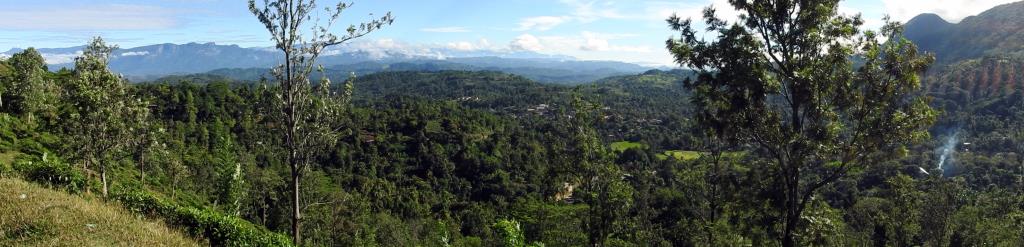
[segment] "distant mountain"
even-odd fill
[[[589,61],[512,58],[490,57],[469,57],[465,58],[454,58],[443,60],[416,60],[393,62],[366,61],[362,62],[336,65],[327,67],[328,74],[332,76],[347,76],[350,72],[360,76],[381,72],[418,71],[423,72],[452,71],[499,71],[519,75],[539,82],[561,84],[577,84],[596,81],[606,77],[635,74],[649,70],[651,68],[638,65],[620,62],[604,61]],[[218,69],[203,73],[243,81],[256,81],[264,77],[269,78],[269,69],[261,68],[251,68],[239,69]],[[316,74],[314,78],[320,77]]]
[[[921,49],[936,54],[936,63],[925,78],[927,92],[936,99],[932,103],[946,112],[962,111],[973,114],[976,109],[991,108],[990,104],[1003,101],[996,100],[1024,90],[1024,1],[997,6],[974,16],[968,17],[957,23],[950,23],[935,14],[922,14],[906,22],[904,35]]]
[[[639,73],[652,68],[634,64],[610,61],[581,61],[569,56],[543,54],[527,51],[489,50],[460,50],[441,47],[414,47],[376,48],[364,46],[344,46],[325,51],[319,62],[333,70],[345,73],[352,72],[363,74],[385,71],[439,71],[443,70],[500,71],[521,75],[537,81],[575,84],[592,81],[609,76]],[[213,43],[190,43],[186,44],[162,44],[115,50],[110,62],[111,69],[123,74],[133,81],[143,81],[171,75],[184,75],[209,72],[239,80],[254,80],[265,74],[268,69],[278,64],[281,59],[278,51],[268,48],[245,48],[234,45],[220,45]],[[81,54],[83,46],[64,48],[47,48],[37,49],[45,58],[51,69],[58,69],[62,67],[73,67],[73,58]],[[12,49],[0,55],[7,56],[23,51],[22,49]]]
[[[951,24],[935,14],[923,14],[916,17],[907,22],[905,28],[905,35],[923,50],[935,53],[938,64],[952,64],[965,60],[979,58],[985,56],[1011,56],[1024,54],[1024,2],[1016,2],[995,7],[976,16],[967,17],[957,24]]]

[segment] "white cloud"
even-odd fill
[[[544,47],[540,42],[538,38],[532,35],[528,34],[523,34],[516,37],[509,45],[510,49],[515,50],[538,51],[542,50]]]
[[[87,31],[108,30],[142,30],[170,28],[176,26],[177,22],[173,16],[173,11],[159,7],[140,5],[110,4],[95,6],[67,6],[63,8],[29,9],[8,9],[0,10],[0,29],[15,30],[56,31],[81,30]]]
[[[47,64],[63,64],[72,63],[76,57],[81,56],[83,53],[80,51],[73,53],[54,54],[50,53],[44,53],[40,54],[44,59]]]
[[[567,17],[555,16],[536,16],[522,19],[519,23],[519,31],[535,30],[544,31],[549,30],[567,21],[568,19]]]
[[[611,45],[609,40],[619,39],[637,36],[633,34],[613,34],[589,32],[586,31],[581,33],[580,38],[583,45],[579,46],[579,49],[585,51],[602,51],[623,52],[646,53],[650,53],[652,49],[646,46],[631,46]]]
[[[464,41],[460,41],[462,42],[452,42],[447,44],[447,47],[450,49],[462,51],[468,51],[477,50],[478,48],[477,46],[472,43]]]
[[[438,59],[445,59],[445,55],[433,49],[441,45],[410,44],[392,39],[378,39],[376,40],[358,40],[333,48],[325,52],[323,56],[328,56],[339,55],[348,52],[358,51],[365,52],[372,58],[384,58],[396,54],[420,57],[430,57]]]
[[[122,57],[133,56],[142,56],[147,55],[150,53],[147,51],[140,51],[138,52],[126,52],[121,54]]]
[[[586,51],[606,51],[610,48],[607,40],[591,37],[587,37],[584,44],[579,48]]]
[[[441,27],[423,28],[419,30],[423,32],[445,33],[459,33],[470,32],[470,30],[464,27],[456,27],[452,26],[454,27]]]
[[[517,37],[509,44],[509,50],[525,50],[537,52],[544,52],[558,54],[588,53],[597,54],[605,54],[608,52],[652,53],[653,49],[648,46],[639,46],[617,45],[612,41],[638,36],[634,34],[625,34],[601,33],[584,31],[576,35],[559,35],[537,36],[529,34],[524,34]]]
[[[976,15],[982,12],[998,5],[1020,1],[1018,0],[882,0],[887,13],[895,20],[905,22],[918,15],[924,13],[934,13],[951,22],[959,22],[964,18],[969,16]]]

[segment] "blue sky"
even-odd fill
[[[655,1],[623,0],[511,0],[505,1],[469,0],[352,0],[356,4],[346,11],[339,24],[346,24],[369,19],[371,13],[379,16],[389,11],[397,18],[394,25],[357,41],[353,45],[401,49],[410,46],[445,47],[464,50],[529,50],[542,53],[568,55],[587,60],[611,60],[664,65],[671,64],[671,59],[663,47],[664,41],[673,34],[663,20],[673,13],[696,18],[703,7],[710,5],[718,7],[721,16],[736,16],[724,0],[659,0]],[[38,0],[34,1],[7,1],[0,10],[0,52],[15,47],[66,47],[84,44],[92,36],[101,35],[113,43],[126,47],[165,43],[214,42],[221,44],[235,44],[245,47],[270,46],[269,35],[248,11],[245,0]],[[905,21],[920,13],[936,13],[952,22],[1013,0],[857,0],[843,2],[841,9],[844,13],[862,13],[869,27],[877,27],[886,13],[897,20]],[[320,5],[335,4],[337,0],[319,0]]]

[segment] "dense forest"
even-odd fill
[[[1012,56],[977,56],[959,62],[935,61],[936,51],[919,51],[897,22],[876,31],[860,31],[861,19],[838,14],[838,1],[732,1],[746,15],[734,26],[707,10],[705,21],[718,38],[709,42],[697,38],[690,20],[673,17],[667,22],[680,36],[666,42],[682,69],[610,77],[574,86],[539,82],[506,72],[446,70],[387,71],[354,75],[314,68],[314,61],[287,59],[309,68],[297,76],[253,71],[248,81],[217,73],[173,76],[145,82],[128,82],[109,69],[108,58],[115,47],[98,38],[89,42],[72,69],[50,71],[36,49],[27,49],[0,62],[0,176],[20,178],[62,191],[113,203],[141,216],[156,219],[215,246],[409,246],[1024,246],[1024,62]],[[385,28],[392,20],[389,14],[341,37],[324,36],[308,49],[279,48],[316,58],[318,46]],[[0,229],[0,243],[27,244],[43,238],[24,231]],[[249,5],[260,21],[272,21],[274,8]],[[282,133],[311,131],[308,146]],[[792,10],[812,19],[790,20]]]

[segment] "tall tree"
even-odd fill
[[[357,25],[349,25],[344,35],[340,36],[331,33],[332,26],[344,10],[353,5],[338,2],[333,8],[325,8],[321,11],[329,18],[322,24],[315,0],[264,0],[262,7],[256,5],[256,0],[249,0],[248,5],[250,10],[269,31],[277,49],[283,51],[284,63],[275,68],[272,73],[280,87],[278,98],[285,145],[288,151],[287,161],[291,170],[292,210],[292,231],[293,239],[296,244],[301,244],[300,230],[301,218],[300,178],[319,152],[336,139],[341,107],[339,100],[347,99],[347,93],[330,93],[330,82],[325,79],[318,86],[322,89],[314,90],[309,76],[317,66],[316,61],[325,49],[363,36],[392,23],[394,19],[389,12],[385,16]],[[350,92],[351,87],[347,86],[345,92]]]
[[[681,33],[681,37],[667,40],[667,47],[680,65],[697,70],[697,78],[684,83],[693,93],[692,101],[698,112],[697,121],[701,126],[725,130],[717,138],[744,143],[751,153],[765,159],[763,170],[772,173],[772,182],[780,192],[771,199],[778,209],[782,229],[777,234],[783,247],[799,245],[795,237],[802,224],[801,214],[819,189],[866,166],[893,158],[909,144],[927,137],[926,127],[934,121],[935,113],[920,92],[920,76],[934,60],[932,56],[918,53],[916,46],[902,37],[902,29],[898,23],[889,23],[878,32],[858,30],[863,21],[859,16],[845,16],[838,13],[838,0],[730,0],[730,4],[742,13],[737,23],[731,23],[716,16],[714,8],[709,7],[703,12],[707,30],[717,37],[710,41],[700,39],[690,20],[672,16],[667,21],[672,29]]]
[[[24,115],[31,123],[36,114],[44,112],[49,112],[48,109],[52,109],[57,95],[54,88],[55,84],[47,78],[47,69],[45,61],[39,52],[33,48],[29,48],[21,52],[13,55],[8,61],[13,69],[13,76],[9,80],[6,90],[2,93],[6,95],[6,102],[0,105],[8,108],[13,112]]]
[[[103,197],[108,195],[107,165],[117,152],[124,151],[131,143],[136,127],[136,120],[146,118],[148,114],[146,103],[134,97],[129,92],[129,85],[118,75],[108,69],[109,56],[116,47],[107,45],[100,37],[96,37],[83,49],[83,54],[75,59],[74,79],[68,83],[66,102],[74,108],[69,120],[71,125],[68,129],[70,145],[74,152],[82,155],[78,157],[83,163],[83,168],[91,177],[93,172],[89,170],[92,164],[99,164]]]
[[[584,226],[588,236],[589,246],[604,246],[607,239],[615,233],[620,227],[622,219],[633,202],[633,188],[624,180],[627,175],[614,161],[611,151],[600,141],[598,132],[594,128],[602,118],[599,105],[588,101],[578,95],[574,95],[573,105],[574,111],[571,119],[568,124],[573,133],[574,148],[571,152],[575,154],[573,162],[576,167],[576,179],[575,183],[580,185],[580,189],[575,193],[577,198],[588,205],[587,216],[584,220]]]

